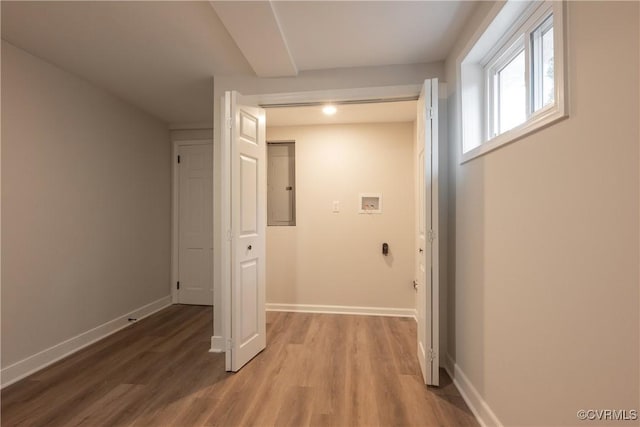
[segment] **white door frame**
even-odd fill
[[[212,139],[192,139],[190,140],[178,140],[172,141],[172,156],[171,160],[172,164],[172,210],[171,221],[172,225],[171,242],[171,281],[170,285],[172,301],[172,305],[178,303],[177,283],[179,278],[178,276],[179,224],[179,174],[177,166],[177,158],[180,146],[197,145],[213,145]]]
[[[265,107],[284,106],[290,104],[331,103],[362,101],[386,101],[411,98],[417,99],[421,91],[423,83],[419,84],[324,90],[299,92],[288,92],[247,95],[243,93],[243,98],[245,102]],[[221,226],[216,237],[220,242],[221,256],[221,292],[216,292],[214,288],[214,307],[222,307],[221,325],[214,324],[214,332],[221,331],[222,336],[213,336],[212,341],[212,352],[225,352],[229,338],[231,309],[229,296],[231,292],[230,285],[230,279],[231,266],[229,257],[225,256],[230,246],[225,231],[230,220],[229,213],[222,212]],[[219,165],[222,169],[222,174],[224,177],[224,169],[230,167],[230,147],[224,146],[229,138],[228,134],[229,130],[225,123],[225,99],[223,94],[221,99],[215,101],[221,108],[219,129],[216,131],[222,148],[221,160]],[[221,200],[229,196],[228,183],[221,182]],[[215,295],[219,295],[219,300],[215,299]],[[233,87],[226,90],[234,90]]]
[[[352,89],[331,89],[314,91],[256,94],[250,95],[242,93],[243,101],[248,104],[263,106],[354,101],[403,99],[404,98],[418,98],[422,87],[422,84],[358,88]],[[231,226],[230,212],[221,211],[220,228],[214,228],[214,238],[220,242],[220,254],[216,255],[220,258],[220,289],[216,292],[215,285],[216,272],[214,270],[214,307],[221,307],[220,324],[216,323],[216,317],[214,312],[214,335],[212,339],[211,352],[227,352],[227,363],[230,363],[229,354],[226,350],[229,343],[231,327],[231,258],[230,254],[231,248],[226,231]],[[230,183],[224,181],[231,162],[230,129],[226,122],[225,109],[230,108],[223,92],[219,99],[214,101],[220,108],[218,115],[220,119],[220,124],[216,130],[220,147],[220,160],[217,165],[214,158],[214,167],[220,167],[220,174],[213,177],[219,176],[220,183],[219,204],[230,198]],[[214,196],[214,209],[217,200]],[[232,87],[224,90],[236,90]]]
[[[378,101],[411,98],[417,99],[423,84],[414,84],[412,85],[406,85],[375,87],[369,87],[349,89],[338,89],[300,92],[275,93],[250,95],[243,95],[243,99],[250,103],[266,107],[283,106],[290,104],[327,103],[333,102]]]

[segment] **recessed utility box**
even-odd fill
[[[379,193],[361,193],[359,196],[359,213],[377,214],[382,213],[382,195]]]

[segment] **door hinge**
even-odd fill
[[[177,281],[177,288],[179,291],[180,287],[180,283],[181,282]]]
[[[233,128],[232,127],[232,122],[231,117],[226,117],[226,127],[229,129]]]
[[[429,242],[433,242],[435,239],[435,234],[433,230],[429,230],[427,234],[427,239],[428,237]]]
[[[179,154],[177,157],[177,163],[179,164],[181,161],[181,157]]]
[[[233,341],[231,339],[227,339],[226,342],[226,350],[229,351],[233,349]]]
[[[426,114],[427,121],[428,120],[433,119],[433,108],[431,107],[427,107]]]
[[[429,349],[427,356],[428,360],[431,362],[433,362],[435,359],[435,351],[433,349]]]
[[[229,228],[226,232],[226,237],[227,241],[231,241],[232,239],[232,233],[230,229]]]

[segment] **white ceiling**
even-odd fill
[[[297,69],[288,47],[272,2],[268,1],[210,1],[212,6],[222,21],[239,48],[247,59],[258,76],[266,77],[297,76]]]
[[[202,1],[1,1],[2,39],[85,79],[169,123],[210,123],[212,119],[212,75],[245,74],[267,77],[293,75],[299,71],[347,67],[423,63],[443,60],[473,7],[473,2],[444,1],[363,1],[208,2]]]
[[[455,1],[275,1],[211,1],[212,6],[258,76],[264,77],[295,76],[298,71],[403,64],[419,64],[444,60],[463,24],[474,6],[473,2]]]
[[[335,115],[329,116],[322,113],[323,106],[307,106],[270,108],[266,109],[266,122],[268,127],[283,126],[317,125],[328,124],[397,122],[410,122],[415,120],[417,109],[417,101],[399,101],[393,102],[336,105],[337,111]]]
[[[474,5],[469,2],[445,1],[276,1],[274,7],[293,58],[299,70],[304,70],[400,64],[413,64],[433,62],[444,60],[469,13]]]
[[[207,2],[74,1],[14,2],[2,1],[2,38],[15,45],[62,68],[86,79],[167,122],[212,122],[212,74],[252,73],[251,68]]]

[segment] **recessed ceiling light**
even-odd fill
[[[335,106],[331,105],[324,106],[322,110],[325,115],[333,115],[335,114],[337,110]]]

